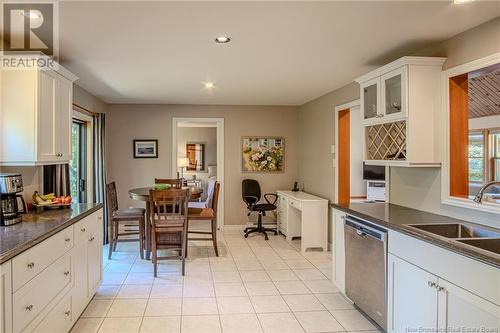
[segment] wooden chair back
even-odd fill
[[[211,201],[212,207],[209,208],[212,208],[215,214],[216,217],[217,215],[218,203],[220,187],[220,183],[219,182],[215,182],[215,184],[213,194],[212,203]]]
[[[156,227],[180,226],[185,225],[187,219],[188,213],[189,189],[169,189],[167,190],[150,190],[150,204],[152,215],[153,213],[152,219],[153,227],[158,228]]]
[[[111,182],[111,183],[106,184],[106,194],[107,206],[110,213],[113,213],[118,210],[118,205],[116,187],[115,182]]]
[[[168,184],[172,186],[172,188],[176,188],[178,189],[182,188],[182,180],[180,179],[169,179],[155,178],[155,184]]]

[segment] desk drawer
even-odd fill
[[[289,201],[288,199],[288,204],[292,207],[294,207],[296,209],[301,210],[301,203],[298,201],[297,201],[290,199]]]
[[[70,226],[39,244],[12,259],[12,272],[13,290],[16,291],[36,276],[65,253],[73,247],[73,226]]]
[[[71,256],[69,253],[61,258],[50,266],[20,289],[13,294],[13,324],[14,332],[20,332],[60,293],[68,287],[68,290],[71,286],[72,280]]]

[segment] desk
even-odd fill
[[[286,236],[287,241],[291,241],[294,238],[301,237],[301,250],[303,253],[310,248],[321,248],[327,252],[328,218],[328,200],[299,191],[299,192],[287,191],[277,191],[278,197],[278,228],[280,232]]]

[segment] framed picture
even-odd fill
[[[280,137],[242,137],[242,172],[262,172],[277,173],[284,172],[285,164],[284,138]]]
[[[148,140],[150,139],[146,139],[144,140],[133,140],[133,146],[134,158],[158,158],[158,140],[154,139]]]

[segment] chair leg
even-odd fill
[[[114,235],[113,252],[116,252],[117,247],[117,243],[119,230],[119,224],[120,223],[116,222],[114,224]]]
[[[108,221],[108,238],[109,248],[108,259],[111,259],[112,255],[114,239],[114,233],[113,226],[114,222],[111,218],[111,221]]]
[[[154,276],[156,279],[157,275],[157,253],[156,234],[154,230],[153,228],[151,233],[152,247],[152,260],[154,268]]]
[[[184,251],[184,258],[187,258],[188,252],[188,243],[189,225],[189,221],[187,218],[186,223],[186,235],[185,240],[183,244]]]
[[[185,229],[185,232],[182,232],[183,242],[182,250],[181,251],[182,269],[182,276],[186,275],[185,274],[185,260],[187,252],[187,250],[188,234],[187,229]]]
[[[215,253],[217,257],[219,256],[217,244],[217,223],[216,219],[212,219],[214,220],[211,220],[212,234],[212,239]]]
[[[144,231],[145,227],[144,218],[140,218],[142,219],[139,219],[139,238],[140,254],[140,258],[143,259],[144,259],[144,235],[145,237]]]

